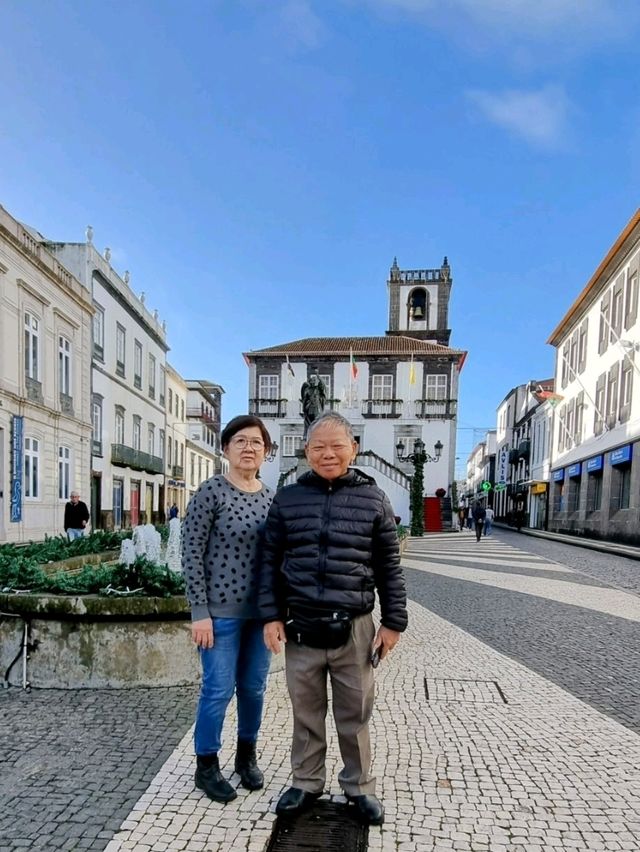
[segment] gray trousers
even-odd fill
[[[371,774],[371,753],[369,727],[374,698],[374,675],[370,660],[371,647],[375,633],[372,616],[368,614],[354,618],[350,638],[343,647],[333,650],[316,649],[288,642],[286,646],[286,678],[293,711],[294,724],[291,757],[294,787],[314,793],[323,792],[326,779],[325,759],[327,746],[325,721],[328,707],[327,673],[331,679],[333,714],[336,726],[340,751],[344,765],[337,779],[344,792],[350,795],[373,794],[375,790],[375,779]]]

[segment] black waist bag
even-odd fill
[[[348,640],[351,634],[351,615],[344,611],[332,611],[322,615],[298,612],[289,612],[285,624],[285,631],[287,639],[295,644],[322,649],[336,649],[343,646]]]

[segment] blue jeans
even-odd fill
[[[83,537],[85,532],[83,528],[77,529],[70,528],[67,530],[67,534],[69,541],[73,541],[78,538]]]
[[[485,519],[484,530],[484,535],[491,535],[492,527],[492,521]]]
[[[249,742],[256,742],[261,722],[266,682],[270,664],[271,654],[264,644],[262,623],[252,620],[215,617],[213,621],[214,648],[200,650],[203,674],[200,696],[197,710],[194,737],[195,754],[207,755],[220,752],[224,717],[229,703],[235,691],[237,697],[238,739]]]

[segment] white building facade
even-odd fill
[[[94,527],[118,528],[163,520],[165,503],[165,443],[166,353],[168,349],[164,324],[145,307],[144,295],[136,296],[129,286],[128,272],[121,278],[111,266],[109,249],[102,255],[94,248],[89,235],[86,243],[45,243],[48,248],[91,292],[94,310],[91,355],[91,415],[92,425],[91,514]]]
[[[0,541],[20,542],[39,539],[62,532],[65,505],[72,490],[78,490],[88,502],[91,440],[90,405],[90,364],[84,354],[90,350],[93,309],[89,291],[42,246],[38,234],[20,223],[0,206]]]
[[[194,495],[201,482],[216,474],[224,471],[220,443],[222,397],[224,390],[219,384],[206,380],[192,380],[185,381],[187,391],[186,402],[186,453],[187,467],[185,471],[187,499]]]
[[[556,407],[552,446],[552,486],[549,529],[636,544],[640,543],[640,413],[639,375],[640,331],[638,320],[638,295],[640,268],[640,214],[638,210],[622,232],[569,310],[547,341],[556,348],[556,389],[562,399]]]
[[[304,443],[304,426],[300,399],[303,384],[314,374],[320,377],[326,392],[325,410],[336,410],[351,422],[359,448],[356,465],[374,477],[388,494],[396,512],[406,524],[409,520],[409,486],[413,465],[399,460],[396,447],[401,442],[409,454],[418,438],[424,441],[426,452],[434,455],[435,444],[443,445],[439,462],[425,464],[425,495],[432,496],[439,487],[449,493],[454,474],[459,373],[467,353],[437,341],[449,341],[448,304],[451,285],[450,269],[446,260],[441,269],[401,271],[394,260],[389,279],[390,327],[384,337],[307,338],[244,354],[249,368],[249,410],[262,418],[278,448],[273,464],[264,464],[261,476],[273,488],[295,476],[299,453]]]

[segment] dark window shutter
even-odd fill
[[[638,293],[640,273],[639,271],[640,265],[640,261],[638,255],[630,264],[628,272],[627,283],[625,297],[625,306],[624,327],[626,331],[635,324],[637,318],[638,302]]]
[[[619,379],[620,367],[619,363],[615,363],[610,369],[608,373],[607,384],[607,400],[606,409],[607,415],[606,422],[608,428],[613,428],[616,422],[618,413],[618,401]]]
[[[632,364],[626,357],[621,364],[620,379],[620,393],[619,391],[620,403],[619,418],[621,422],[625,422],[629,420],[631,412],[631,404],[632,398],[634,370]],[[628,401],[625,405],[624,400],[627,396]]]
[[[598,353],[601,354],[606,351],[608,345],[609,333],[610,308],[611,298],[611,290],[609,290],[604,295],[600,304],[600,315],[599,338]]]
[[[578,372],[581,373],[585,370],[587,357],[588,333],[588,317],[582,323],[580,327],[579,338],[579,355]]]

